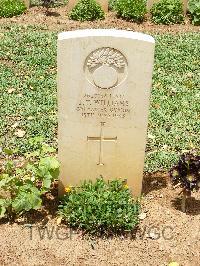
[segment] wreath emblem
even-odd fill
[[[96,86],[102,89],[109,89],[115,87],[121,83],[126,77],[127,63],[126,59],[122,53],[117,50],[113,48],[106,47],[104,48],[100,48],[96,50],[89,55],[86,60],[86,68],[88,80]]]

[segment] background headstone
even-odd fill
[[[150,10],[153,4],[160,1],[161,0],[147,0],[147,9],[150,13]],[[180,0],[183,2],[183,6],[184,14],[186,14],[188,5],[188,0]]]
[[[27,8],[27,10],[30,6],[30,0],[23,0]]]
[[[111,30],[80,30],[76,31],[60,33],[58,37],[58,104],[59,108],[58,115],[58,131],[59,159],[61,163],[60,183],[59,188],[61,194],[65,186],[79,184],[81,180],[90,179],[94,180],[101,175],[107,179],[117,178],[121,177],[126,179],[134,194],[139,195],[141,191],[144,161],[146,133],[147,129],[149,100],[153,66],[154,48],[154,40],[151,36],[129,31]]]
[[[99,3],[101,7],[104,12],[108,12],[108,0],[96,0],[97,2],[98,3]],[[68,11],[69,13],[78,2],[80,0],[69,0],[67,6]]]

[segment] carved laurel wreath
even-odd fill
[[[100,64],[109,65],[113,65],[118,68],[120,69],[124,67],[125,65],[125,63],[124,58],[122,54],[116,50],[112,48],[102,48],[92,53],[87,62],[87,65],[90,70]]]

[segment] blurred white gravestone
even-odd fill
[[[30,0],[24,0],[25,6],[26,4],[27,9],[30,8]]]
[[[135,196],[140,195],[142,183],[147,127],[149,103],[155,43],[151,36],[130,31],[114,30],[78,30],[75,31],[59,33],[58,40],[58,128],[59,158],[61,165],[59,193],[63,194],[65,185],[79,185],[81,180],[90,179],[94,180],[101,175],[106,179],[121,178],[126,179]]]

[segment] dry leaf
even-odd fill
[[[171,264],[170,262],[168,266],[179,266],[179,263],[175,262],[171,262]]]
[[[57,220],[56,224],[57,222],[57,225],[60,225],[62,221],[62,217],[58,217]]]
[[[187,75],[188,78],[192,78],[193,77],[193,73],[192,72],[188,72]]]
[[[16,90],[14,88],[10,88],[9,90],[8,88],[8,93],[10,94]]]
[[[168,148],[168,145],[164,144],[166,145],[163,145],[162,149],[165,150]]]
[[[17,122],[15,123],[10,127],[14,128],[18,127],[19,123],[20,122]]]
[[[146,236],[151,239],[156,240],[158,239],[158,234],[154,233],[155,232],[151,232]]]
[[[26,133],[24,130],[18,129],[15,133],[16,136],[20,138],[24,137],[24,136]]]
[[[140,220],[144,220],[146,218],[147,214],[146,213],[142,213],[138,215],[138,217]]]
[[[148,138],[153,139],[155,139],[155,136],[151,134],[148,134]]]
[[[151,185],[157,185],[158,183],[158,181],[157,180],[153,180],[151,183]]]

